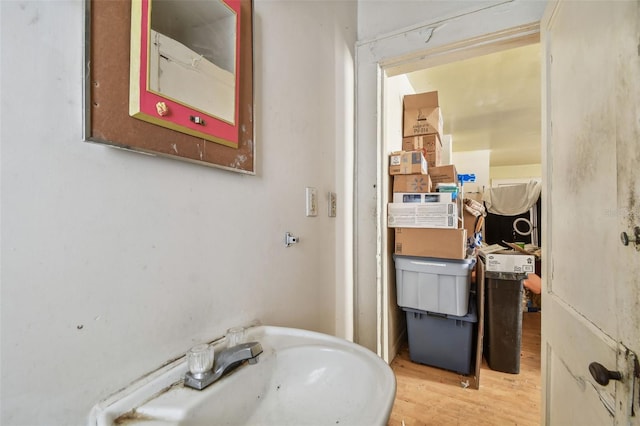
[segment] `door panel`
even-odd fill
[[[553,303],[543,304],[543,320],[550,319],[563,326],[557,327],[549,326],[549,330],[545,330],[547,342],[546,348],[547,370],[547,407],[549,411],[545,422],[550,425],[601,425],[612,424],[611,415],[615,402],[614,386],[602,387],[596,384],[590,375],[588,367],[591,362],[596,360],[605,366],[616,366],[616,343],[598,330],[589,322],[568,306],[556,299]]]
[[[628,11],[632,17],[635,12],[635,28],[629,29],[632,34],[617,41],[624,52],[631,52],[626,55],[618,55],[616,65],[619,71],[616,95],[619,102],[616,113],[617,173],[618,206],[615,212],[619,222],[618,233],[625,232],[632,236],[634,227],[640,226],[640,97],[640,6]],[[618,317],[618,328],[621,333],[620,340],[628,344],[630,350],[640,355],[640,252],[630,245],[624,246],[618,243],[618,262],[622,271],[618,276],[618,308],[621,313]],[[629,323],[637,325],[629,328]]]
[[[628,162],[630,156],[638,166],[639,91],[638,1],[604,2],[577,2],[569,1],[550,4],[542,24],[542,37],[544,53],[543,87],[545,178],[543,223],[543,277],[544,281],[542,335],[543,343],[544,419],[547,424],[637,424],[639,414],[633,415],[631,406],[634,378],[632,355],[626,348],[637,351],[640,299],[638,289],[638,267],[640,254],[621,253],[620,234],[621,216],[640,216],[633,210],[638,187],[638,174]],[[623,373],[623,381],[612,381],[606,386],[598,384],[588,370],[590,362],[599,362],[607,368]]]

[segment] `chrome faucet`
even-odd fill
[[[195,373],[187,372],[184,381],[184,385],[199,390],[203,389],[215,382],[239,366],[246,360],[250,365],[258,363],[258,357],[263,351],[261,344],[258,342],[248,342],[239,344],[230,348],[225,349],[215,356],[214,363],[212,369],[201,373]]]

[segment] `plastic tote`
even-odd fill
[[[469,309],[469,301],[471,274],[476,262],[475,257],[462,260],[394,255],[396,274],[397,304],[401,307],[448,315],[463,316],[467,314]]]
[[[470,307],[468,315],[462,316],[454,316],[404,308],[406,312],[410,359],[414,362],[454,371],[465,375],[470,373],[472,356],[474,349],[473,338],[476,324],[478,320],[475,299],[468,303]]]

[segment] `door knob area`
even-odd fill
[[[603,386],[606,386],[610,380],[621,380],[622,376],[620,372],[616,371],[612,371],[607,369],[601,364],[596,362],[592,362],[589,366],[589,371],[592,376],[597,383]]]
[[[622,244],[626,246],[628,246],[630,242],[634,244],[637,249],[639,244],[640,246],[640,227],[636,226],[633,231],[633,235],[634,236],[630,237],[627,232],[622,232],[620,236]]]

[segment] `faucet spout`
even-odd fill
[[[209,371],[197,376],[189,372],[186,373],[183,385],[199,390],[203,389],[215,382],[247,360],[249,364],[254,364],[258,362],[258,357],[263,351],[261,344],[258,342],[247,342],[221,351],[215,358],[213,368]]]
[[[245,360],[250,361],[255,359],[257,363],[257,358],[262,352],[262,348],[259,342],[250,342],[248,343],[244,343],[222,351],[219,355],[213,369],[215,374],[221,369],[223,374],[233,366]]]

